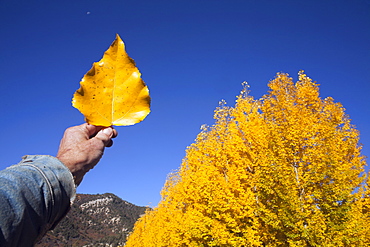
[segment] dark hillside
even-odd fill
[[[36,247],[57,246],[107,246],[105,245],[114,246],[123,245],[129,232],[131,231],[137,219],[144,213],[147,208],[143,207],[137,206],[121,199],[113,194],[107,193],[101,195],[77,194],[76,199],[70,211],[67,215],[58,225],[54,230],[48,232],[40,242],[35,245]]]

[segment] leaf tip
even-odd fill
[[[120,43],[124,43],[119,34],[117,32],[116,35],[116,41],[118,41]]]

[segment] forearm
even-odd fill
[[[0,172],[0,226],[1,230],[0,235],[0,246],[30,246],[48,230],[54,226],[68,211],[75,196],[75,187],[73,178],[67,167],[57,159],[51,156],[26,156],[19,164],[10,167]]]

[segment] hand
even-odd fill
[[[111,127],[104,127],[85,124],[68,128],[65,132],[60,144],[57,156],[56,156],[64,165],[68,167],[74,177],[75,183],[78,186],[81,182],[85,174],[97,164],[103,155],[105,147],[110,147],[113,143],[112,138],[117,137],[117,131]]]

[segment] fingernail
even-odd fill
[[[105,128],[104,130],[103,128],[103,133],[104,133],[109,136],[111,136],[113,133],[113,129],[111,128]]]

